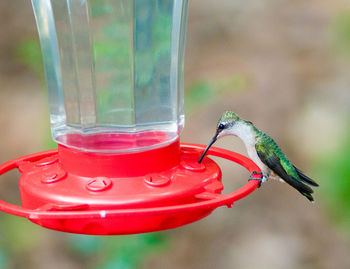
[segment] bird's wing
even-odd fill
[[[296,189],[310,200],[312,201],[313,199],[311,195],[313,191],[309,186],[305,185],[299,177],[296,170],[294,168],[284,156],[284,159],[281,152],[280,157],[276,152],[280,152],[280,150],[277,145],[274,141],[269,139],[270,141],[258,140],[255,146],[258,155],[261,161],[266,165],[286,182],[290,185]],[[269,147],[265,146],[269,143]],[[269,148],[272,146],[272,149]]]
[[[318,187],[319,185],[313,180],[304,174],[301,170],[294,166],[293,166],[302,181],[312,186]]]

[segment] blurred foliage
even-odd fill
[[[346,232],[350,235],[350,128],[347,136],[339,141],[338,148],[333,152],[329,152],[326,154],[322,155],[315,165],[315,170],[318,175],[316,176],[321,179],[320,190],[323,197],[322,199],[325,203],[326,209],[332,220],[333,220],[345,228]]]
[[[45,77],[42,55],[40,45],[39,39],[24,39],[20,41],[15,49],[15,55],[17,60],[23,64],[30,70],[36,73],[44,85]],[[47,135],[43,142],[43,147],[45,150],[57,148],[57,144],[52,140],[50,135]],[[45,128],[42,132],[44,134],[50,134],[50,126],[46,123]],[[47,104],[47,114],[49,114],[49,108]],[[43,89],[46,89],[46,86],[43,86]],[[47,96],[47,89],[45,92]]]
[[[20,217],[15,216],[6,214],[6,215],[1,216],[0,226],[0,230],[5,232],[1,233],[0,242],[1,249],[0,250],[0,268],[17,268],[18,265],[20,269],[23,268],[27,255],[32,251],[42,244],[43,235],[42,228]],[[21,257],[20,259],[17,257]]]
[[[20,41],[15,49],[16,58],[22,63],[27,66],[30,70],[32,70],[42,78],[43,80],[44,76],[44,72],[43,61],[40,46],[39,40],[37,39],[24,39]]]
[[[338,147],[331,152],[326,152],[320,156],[318,160],[315,163],[314,169],[321,181],[320,189],[327,213],[331,218],[334,221],[344,228],[344,229],[350,237],[350,127],[344,138],[338,140]],[[332,40],[337,53],[348,54],[350,55],[350,9],[343,10],[336,15],[331,22]],[[349,120],[344,122],[345,125],[348,124]]]
[[[148,257],[153,254],[157,254],[166,250],[170,242],[166,232],[121,236],[95,236],[72,234],[61,233],[62,240],[58,246],[63,247],[78,261],[82,268],[93,269],[131,269],[138,268],[141,263]],[[22,262],[27,258],[22,258],[19,264],[15,257],[20,257],[27,256],[31,251],[42,248],[42,241],[47,239],[48,234],[54,235],[60,233],[46,230],[21,218],[9,215],[6,215],[1,217],[0,229],[7,232],[0,237],[0,268],[14,268],[14,266],[19,266],[24,269]]]
[[[185,107],[186,113],[190,113],[194,109],[201,105],[204,105],[216,98],[222,95],[229,93],[238,93],[248,89],[248,76],[243,73],[238,73],[231,76],[231,77],[220,79],[216,79],[195,81],[190,84],[186,89],[185,102]]]
[[[89,260],[89,257],[93,257],[87,268],[96,268],[107,269],[111,268],[116,269],[125,269],[136,268],[151,254],[165,249],[168,244],[168,237],[163,233],[151,233],[147,234],[122,236],[114,236],[104,237],[80,235],[73,235],[69,236],[69,240],[72,251]]]
[[[7,266],[7,257],[5,253],[1,250],[0,251],[0,268],[3,268]]]
[[[331,24],[332,35],[335,47],[338,53],[339,52],[343,53],[348,54],[350,55],[350,9],[346,10],[344,10],[338,13],[334,18]]]
[[[3,234],[3,239],[7,242],[6,245],[7,251],[15,256],[17,254],[24,251],[32,249],[37,244],[40,239],[40,228],[26,221],[22,218],[16,217],[10,215],[6,215],[6,217],[2,218],[1,223],[1,230],[6,231],[6,234]]]

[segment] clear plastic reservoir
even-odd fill
[[[144,150],[164,145],[177,139],[184,123],[183,102],[183,66],[188,0],[32,0],[33,7],[39,32],[49,94],[52,136],[56,142],[79,150],[95,152],[116,152]]]

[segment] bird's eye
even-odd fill
[[[222,130],[223,129],[225,128],[225,124],[221,123],[220,123],[218,127],[218,128]]]

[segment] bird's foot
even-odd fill
[[[253,171],[249,179],[248,180],[248,181],[253,180],[259,180],[258,188],[260,188],[263,181],[264,183],[266,180],[266,179],[263,174],[264,173],[254,171],[254,173]]]
[[[264,175],[263,174],[262,183],[263,183],[268,181],[268,177],[267,177]]]

